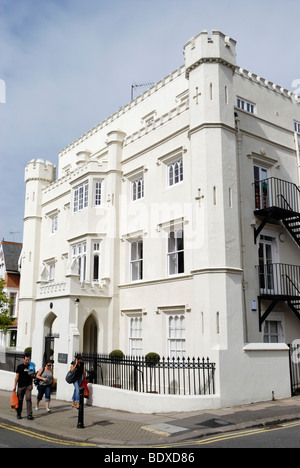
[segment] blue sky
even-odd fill
[[[131,85],[158,81],[183,64],[183,46],[190,38],[203,30],[218,29],[237,40],[237,64],[294,92],[293,82],[300,79],[299,54],[298,55],[300,4],[299,0],[209,0],[83,0],[0,0],[0,101],[0,237],[9,240],[22,241],[25,190],[24,177],[24,165],[33,158],[41,158],[57,164],[58,152],[80,136],[130,101]],[[5,84],[5,99],[1,98]]]

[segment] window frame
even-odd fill
[[[258,210],[268,207],[269,201],[271,198],[271,185],[267,183],[270,176],[270,170],[268,167],[255,163],[253,166],[254,192],[255,190],[255,209]],[[266,181],[264,186],[263,181]]]
[[[279,316],[277,315],[278,313],[271,313],[268,318],[264,321],[263,328],[263,343],[285,343],[284,328],[284,323],[283,314],[279,314]],[[270,328],[271,324],[276,324],[277,329],[276,333],[272,333],[271,329]],[[272,341],[272,337],[276,337],[278,341]],[[268,330],[266,330],[266,325],[268,328]]]
[[[182,155],[176,159],[172,161],[167,164],[167,185],[168,187],[172,187],[182,182],[183,182],[184,175],[183,170],[183,159]]]
[[[143,260],[144,246],[143,239],[139,238],[140,239],[131,240],[130,243],[130,282],[133,283],[144,280],[143,279]],[[133,258],[133,249],[135,245],[136,247],[136,258]],[[135,266],[137,266],[137,274],[135,278],[133,274]],[[139,256],[139,255],[141,251],[141,256]]]
[[[138,177],[131,181],[131,201],[133,201],[133,202],[138,200],[144,198],[144,175],[142,175]]]
[[[55,215],[51,217],[51,234],[55,234],[58,230],[58,214],[55,214]]]
[[[102,183],[103,185],[103,179],[96,179],[98,180],[94,180],[93,187],[93,207],[100,207],[102,204],[103,188]]]
[[[15,318],[17,318],[18,314],[18,291],[16,290],[9,290],[8,295],[10,301],[14,301],[13,302],[9,304],[9,311],[10,317]]]
[[[83,283],[86,279],[87,256],[87,241],[84,240],[84,241],[76,243],[71,246],[71,254],[73,262],[74,260],[78,261],[78,274],[80,278],[80,282]]]
[[[101,241],[99,240],[93,240],[92,243],[92,271],[91,275],[93,284],[94,283],[100,283],[101,281]],[[98,278],[95,278],[95,265],[97,268],[97,274]],[[96,265],[96,260],[97,258],[98,265]]]
[[[167,245],[167,268],[168,276],[172,276],[182,274],[184,274],[185,269],[184,266],[184,230],[183,226],[172,226],[168,232]],[[171,241],[171,236],[172,232],[175,235]],[[175,248],[171,251],[172,242]],[[171,270],[171,262],[173,262],[173,267]],[[181,236],[177,235],[181,232],[182,234]],[[179,239],[182,244],[180,246]],[[182,257],[182,259],[179,258]]]
[[[185,357],[186,353],[186,317],[184,311],[178,311],[178,313],[171,313],[167,314],[167,347],[168,357],[177,359]],[[180,326],[178,328],[178,322]]]
[[[90,181],[86,180],[85,181],[73,188],[73,214],[80,212],[84,210],[88,207],[89,187],[89,182]]]
[[[55,279],[55,262],[52,262],[48,264],[48,271],[49,277],[48,281],[54,283]]]
[[[238,109],[248,113],[249,114],[256,115],[256,104],[241,97],[237,96],[236,106]]]
[[[129,355],[138,357],[143,355],[143,319],[141,314],[136,315],[132,315],[128,317],[128,337],[129,351]],[[138,326],[132,326],[133,324]]]
[[[294,131],[298,134],[300,134],[300,121],[294,120]]]

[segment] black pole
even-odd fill
[[[79,390],[80,395],[79,402],[78,421],[77,428],[84,428],[84,387],[80,387]]]

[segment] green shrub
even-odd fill
[[[27,347],[24,352],[24,354],[30,354],[31,356],[32,352],[32,347]]]
[[[113,350],[109,355],[110,359],[113,360],[122,360],[124,356],[124,353],[120,350]]]
[[[153,352],[149,352],[145,357],[145,361],[148,366],[154,366],[160,361],[160,357],[157,353]]]

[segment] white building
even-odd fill
[[[218,406],[270,399],[273,391],[277,398],[290,396],[288,349],[287,344],[300,337],[300,265],[298,227],[300,223],[299,190],[300,161],[299,152],[300,113],[298,96],[236,65],[236,42],[218,31],[213,31],[210,37],[205,30],[184,46],[185,64],[60,152],[57,173],[52,163],[38,159],[30,161],[25,170],[26,191],[18,340],[18,348],[33,347],[33,361],[41,362],[45,347],[45,337],[50,334],[56,363],[60,354],[68,354],[68,364],[76,351],[106,353],[119,348],[126,354],[139,355],[152,351],[164,356],[208,356],[216,365]],[[63,384],[58,378],[58,388],[64,396]],[[67,365],[62,366],[61,377],[67,370]]]
[[[14,320],[11,326],[9,326],[6,334],[0,330],[0,348],[15,348],[17,340],[18,310],[20,277],[19,266],[18,264],[23,244],[7,241],[3,238],[0,247],[0,276],[5,282],[5,286],[3,290],[4,293],[11,302],[9,305],[9,314]]]

